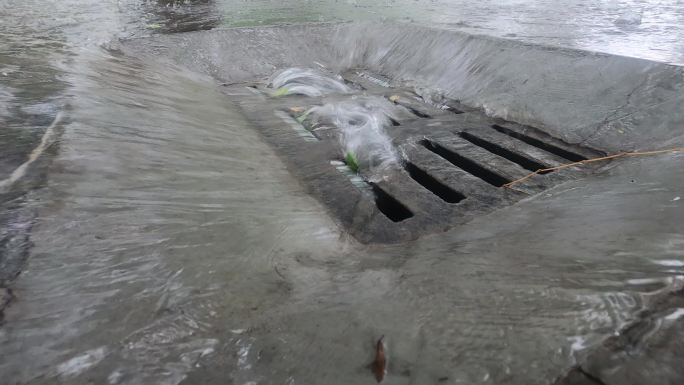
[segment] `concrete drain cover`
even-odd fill
[[[604,155],[596,150],[568,144],[537,129],[485,116],[481,111],[465,107],[454,100],[442,100],[437,104],[428,102],[409,90],[392,87],[391,80],[366,72],[352,71],[342,76],[356,91],[352,94],[307,97],[303,96],[270,97],[271,91],[260,85],[229,85],[224,90],[233,97],[284,161],[292,173],[302,181],[307,190],[326,206],[338,221],[358,240],[365,243],[387,243],[411,240],[426,234],[442,231],[568,180],[582,177],[596,170],[591,164],[536,175],[509,188],[503,186],[534,171]],[[402,164],[388,171],[383,179],[372,183],[362,169],[358,175],[344,163],[339,146],[339,133],[334,125],[317,127],[314,131],[299,112],[310,107],[355,96],[368,95],[386,98],[406,112],[393,120],[387,131],[402,156]]]

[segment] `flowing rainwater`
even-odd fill
[[[112,39],[217,27],[280,22],[372,18],[406,19],[530,40],[593,48],[681,63],[681,11],[661,12],[663,20],[655,20],[650,6],[644,9],[642,23],[633,31],[621,31],[613,24],[619,9],[587,1],[575,1],[553,17],[574,19],[554,35],[553,20],[541,26],[536,22],[558,12],[554,4],[511,1],[492,16],[499,2],[457,6],[452,2],[309,2],[305,7],[293,2],[211,2],[135,1],[99,2],[33,0],[0,5],[0,115],[3,156],[0,180],[6,180],[40,145],[50,126],[54,131],[42,154],[2,198],[3,253],[28,253],[20,277],[7,277],[17,298],[7,310],[0,331],[0,377],[8,384],[174,384],[219,383],[348,384],[374,381],[366,366],[373,358],[373,343],[384,333],[389,359],[388,383],[512,383],[545,384],[601,338],[625,323],[651,293],[677,284],[684,270],[680,262],[684,238],[662,230],[681,219],[675,211],[662,212],[663,228],[617,228],[603,233],[584,221],[599,210],[607,221],[662,208],[653,203],[672,194],[661,182],[679,170],[664,170],[640,177],[655,187],[650,201],[630,200],[632,189],[600,195],[602,181],[589,187],[571,183],[532,202],[524,202],[463,226],[458,232],[427,237],[407,245],[366,247],[345,236],[318,202],[309,196],[210,77],[161,59],[137,59],[106,48]],[[382,110],[359,100],[320,108],[316,113],[375,124],[357,140],[355,124],[343,143],[361,154],[361,146],[372,145],[367,162],[375,164],[374,148],[382,149],[381,163],[395,157],[378,127],[391,129]],[[570,244],[560,229],[577,228],[584,236],[583,244]],[[557,204],[550,210],[546,202],[558,195],[584,204]],[[669,36],[663,44],[637,49],[661,34]],[[628,248],[616,248],[610,239],[623,238]],[[526,23],[513,21],[532,8]],[[611,38],[614,30],[627,38]]]
[[[397,151],[386,131],[392,126],[392,116],[396,116],[396,107],[384,99],[376,97],[369,97],[365,98],[352,98],[337,102],[328,103],[322,106],[314,107],[307,112],[314,124],[324,122],[338,128],[341,132],[340,139],[343,156],[352,158],[359,168],[368,172],[376,178],[381,178],[384,169],[398,164]]]
[[[334,93],[348,93],[350,89],[339,75],[334,78],[323,74],[312,69],[290,68],[280,72],[274,76],[270,84],[274,88],[276,89],[275,94],[280,95],[298,94],[308,96],[319,96]]]

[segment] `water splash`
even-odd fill
[[[331,124],[340,130],[339,138],[344,158],[354,157],[359,169],[366,171],[371,175],[375,177],[390,166],[398,163],[398,156],[395,148],[385,129],[391,125],[393,117],[396,116],[396,107],[384,99],[375,97],[358,97],[333,103],[328,103],[322,106],[314,107],[308,111],[314,126],[321,124]]]
[[[270,84],[275,89],[274,96],[280,96],[296,94],[312,97],[336,93],[347,93],[352,90],[345,84],[343,79],[338,75],[327,75],[313,69],[301,68],[294,67],[286,69],[275,75]]]

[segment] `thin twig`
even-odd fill
[[[608,160],[625,157],[638,156],[644,156],[661,154],[675,152],[684,152],[684,147],[679,147],[670,149],[638,152],[623,152],[608,156],[593,158],[571,163],[565,164],[559,166],[542,169],[537,170],[519,179],[515,180],[503,185],[503,187],[510,188],[514,185],[524,181],[532,177],[541,173],[558,170],[578,165],[586,164],[595,162]]]

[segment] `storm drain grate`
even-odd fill
[[[596,170],[591,165],[580,168],[574,167],[540,173],[510,188],[503,186],[536,171],[604,155],[593,149],[569,144],[534,128],[487,117],[480,111],[469,108],[453,100],[432,101],[423,99],[409,90],[393,86],[390,78],[363,71],[353,71],[344,75],[345,82],[360,94],[384,98],[405,109],[406,113],[401,118],[393,117],[387,130],[403,159],[401,165],[388,171],[381,180],[374,180],[362,170],[357,174],[340,157],[338,130],[334,125],[311,126],[303,112],[313,106],[355,96],[350,94],[321,97],[292,96],[273,98],[263,85],[233,85],[227,87],[227,93],[236,97],[236,101],[311,194],[320,200],[350,233],[363,242],[381,243],[411,240],[425,234],[441,231],[566,181],[582,177]]]
[[[372,186],[375,197],[375,202],[379,210],[389,219],[394,222],[400,222],[414,216],[414,214],[402,203],[376,184],[371,182],[370,185]]]
[[[462,138],[475,145],[481,147],[494,154],[498,155],[511,161],[532,172],[548,168],[543,164],[538,162],[533,159],[527,157],[513,151],[509,150],[494,142],[492,142],[482,139],[467,132],[460,132],[458,135]]]
[[[436,179],[427,172],[407,160],[404,165],[404,166],[410,177],[444,201],[448,203],[457,203],[466,198],[464,195]]]
[[[496,187],[500,187],[512,181],[494,172],[483,166],[477,161],[461,155],[457,152],[449,149],[436,142],[427,139],[423,139],[419,143],[427,149],[448,161],[455,166],[488,183]]]
[[[490,126],[497,131],[541,149],[573,162],[577,162],[587,160],[587,158],[574,152],[555,146],[554,145],[524,134],[524,133],[517,132],[502,126],[495,124]]]

